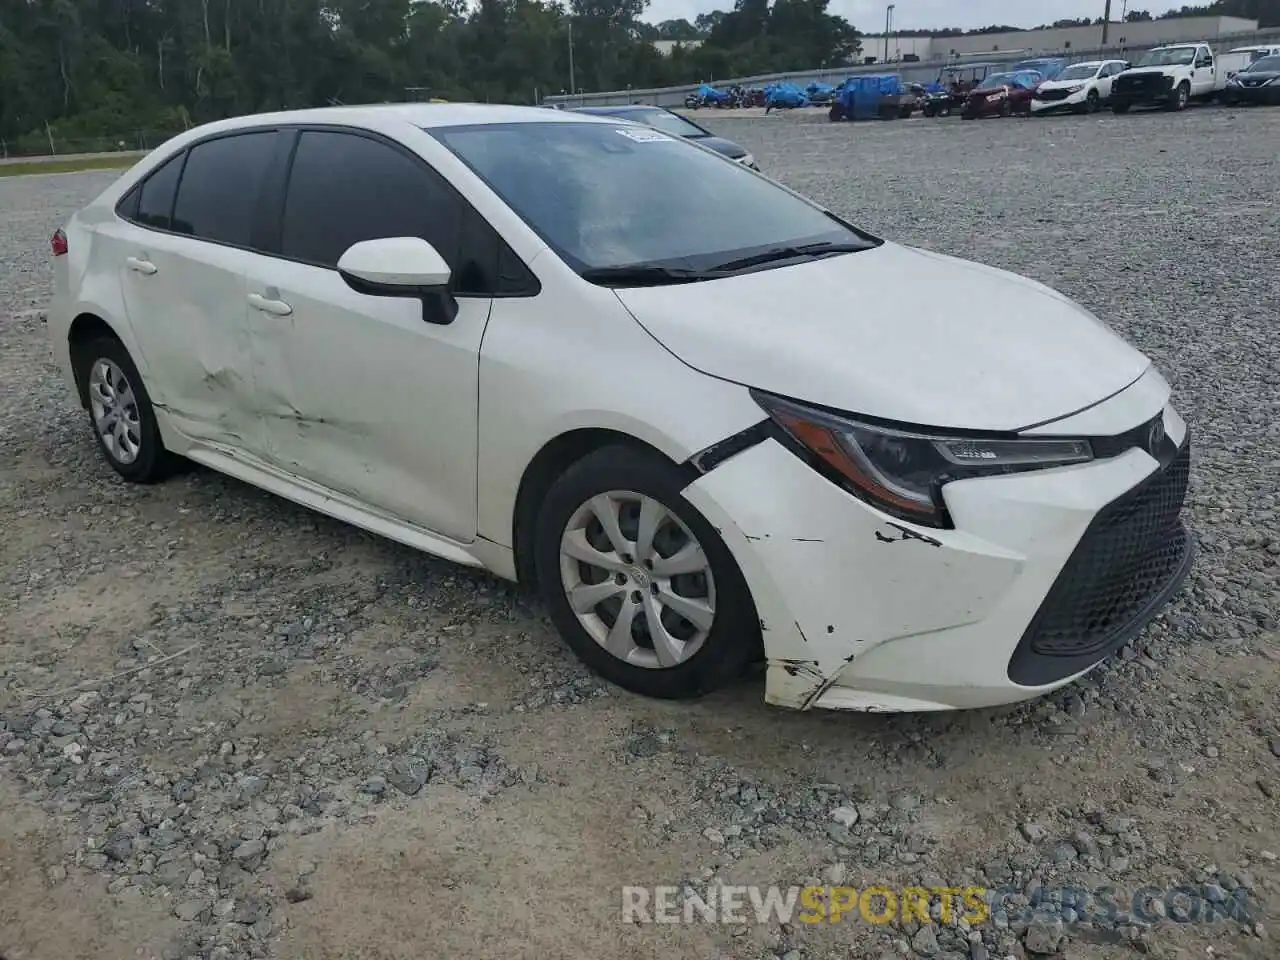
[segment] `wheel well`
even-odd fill
[[[520,584],[533,588],[537,586],[533,547],[533,534],[540,506],[554,482],[575,463],[598,449],[613,445],[626,445],[655,455],[672,464],[671,459],[651,445],[630,435],[609,429],[586,428],[570,431],[551,440],[539,451],[526,467],[518,489],[513,519],[513,541],[517,579]],[[696,469],[689,465],[690,479],[696,476]]]
[[[83,381],[81,373],[80,352],[84,346],[95,340],[104,338],[119,339],[113,329],[101,318],[93,314],[82,313],[73,320],[68,333],[68,341],[73,370],[80,400],[83,407],[88,407],[87,384]]]

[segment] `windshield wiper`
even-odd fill
[[[714,269],[718,271],[733,272],[778,261],[808,257],[817,257],[833,254],[864,251],[870,248],[872,244],[863,244],[821,242],[815,243],[775,248],[761,253],[740,258],[717,265]]]
[[[712,279],[724,275],[717,271],[702,271],[683,268],[666,267],[655,264],[633,264],[622,266],[591,268],[583,271],[581,275],[584,280],[606,286],[648,286],[695,282]]]

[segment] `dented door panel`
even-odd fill
[[[287,315],[249,308],[255,383],[262,408],[267,461],[272,465],[391,514],[400,519],[463,543],[474,539],[476,528],[476,439],[479,348],[492,300],[462,297],[456,319],[446,326],[427,323],[419,299],[370,297],[350,290],[335,270],[263,257],[249,276],[248,292],[289,306]]]
[[[182,236],[131,229],[115,245],[124,303],[149,372],[147,387],[154,404],[166,412],[173,426],[192,441],[217,443],[260,455],[263,442],[260,413],[255,398],[252,355],[247,322],[245,269],[255,254]],[[130,267],[130,258],[154,266],[154,272],[144,273]]]

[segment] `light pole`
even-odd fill
[[[895,4],[889,4],[886,9],[886,19],[884,43],[884,62],[888,62],[889,58],[889,40],[892,27],[893,13],[895,9]]]
[[[1111,9],[1111,0],[1106,0],[1104,10],[1102,37],[1102,47],[1105,48],[1107,44]]]

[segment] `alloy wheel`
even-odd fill
[[[560,569],[563,589],[573,612],[588,635],[613,657],[637,667],[664,669],[678,666],[693,657],[704,644],[715,622],[716,590],[709,558],[689,527],[657,499],[630,491],[615,490],[596,495],[573,512],[560,537]]]
[[[104,447],[110,456],[122,465],[132,464],[138,457],[142,446],[140,417],[137,399],[132,386],[120,367],[110,359],[100,358],[93,365],[89,379],[88,392],[93,422]]]

